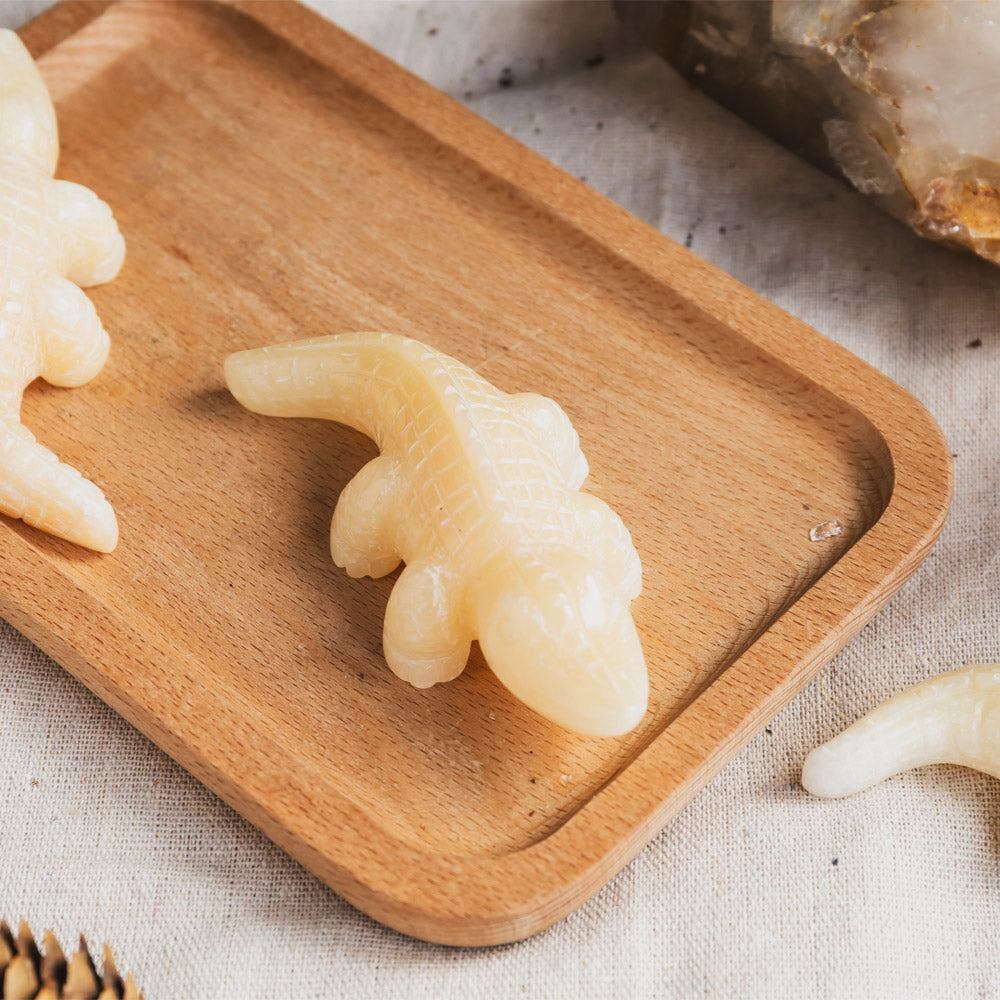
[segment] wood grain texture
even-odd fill
[[[522,939],[567,914],[615,874],[889,598],[924,558],[942,526],[951,494],[951,465],[941,434],[920,405],[886,378],[309,11],[292,3],[191,3],[69,4],[54,8],[24,30],[56,102],[64,147],[59,175],[91,186],[112,205],[129,246],[122,275],[91,294],[112,337],[112,357],[97,380],[71,394],[39,384],[28,389],[22,414],[40,438],[101,485],[118,512],[122,540],[112,557],[89,554],[11,520],[0,523],[1,614],[327,883],[375,918],[417,937],[460,945]],[[381,656],[381,618],[394,579],[353,581],[331,564],[326,542],[336,495],[374,451],[372,443],[338,424],[261,418],[241,409],[223,388],[222,359],[238,348],[356,329],[385,329],[416,337],[463,360],[504,389],[549,394],[572,416],[593,471],[586,486],[622,514],[644,562],[644,593],[633,607],[652,676],[651,708],[640,727],[623,739],[589,740],[556,729],[510,698],[476,653],[458,681],[419,692],[391,676]],[[809,528],[837,518],[843,534],[814,543]]]

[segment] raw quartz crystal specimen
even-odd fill
[[[517,698],[552,721],[589,736],[616,736],[635,728],[647,709],[649,684],[644,657],[629,606],[641,589],[641,565],[626,527],[608,505],[579,489],[589,471],[575,429],[556,402],[533,393],[505,394],[463,364],[417,341],[391,334],[361,333],[319,338],[240,352],[227,358],[224,377],[231,392],[248,409],[271,416],[320,417],[347,424],[376,440],[381,454],[366,465],[343,490],[334,512],[331,533],[332,559],[352,576],[383,576],[406,563],[390,595],[384,621],[383,647],[389,667],[417,688],[453,679],[465,669],[472,640],[477,638],[489,667]]]
[[[108,206],[86,187],[53,177],[59,150],[55,113],[39,71],[16,34],[5,29],[0,32],[0,370],[0,512],[90,548],[110,553],[119,539],[115,513],[99,488],[40,444],[20,420],[21,399],[26,386],[39,376],[57,386],[79,386],[93,377],[105,365],[110,341],[82,287],[108,281],[118,273],[124,258],[124,243]]]
[[[668,3],[621,0],[616,5],[623,20],[637,28],[670,63],[712,97],[814,163],[842,176],[921,235],[966,248],[1000,264],[1000,8],[999,0],[899,0],[771,0],[763,2],[727,2],[723,0],[677,0]]]

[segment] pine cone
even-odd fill
[[[53,933],[47,930],[43,938],[43,952],[38,949],[27,923],[21,921],[16,940],[6,922],[0,921],[0,988],[3,1000],[143,1000],[130,974],[123,983],[116,969],[110,948],[105,944],[103,959],[103,973],[99,976],[84,937],[80,937],[79,948],[68,961]]]

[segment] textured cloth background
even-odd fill
[[[626,998],[647,997],[986,997],[1000,995],[1000,788],[994,779],[958,768],[936,767],[902,775],[848,801],[813,800],[796,783],[807,751],[904,686],[948,668],[1000,659],[998,450],[998,269],[920,241],[842,185],[818,173],[702,97],[621,32],[605,2],[391,3],[362,1],[313,4],[336,21],[644,219],[881,369],[928,405],[955,453],[956,491],[952,514],[934,554],[884,612],[612,883],[563,923],[524,943],[484,950],[447,949],[416,942],[375,924],[325,888],[9,627],[0,625],[0,916],[54,929],[66,945],[82,930],[95,943],[107,940],[151,1000],[171,998],[468,997]],[[0,23],[15,27],[46,2],[0,4]]]

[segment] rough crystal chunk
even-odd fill
[[[1000,2],[852,0],[773,0],[757,3],[698,0],[653,3],[619,0],[617,9],[672,65],[701,89],[812,162],[839,174],[922,235],[968,248],[1000,264],[1000,22]]]

